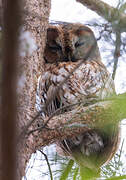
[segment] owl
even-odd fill
[[[44,54],[44,58],[46,63],[66,62],[75,62],[81,59],[85,58],[85,56],[91,47],[96,41],[95,37],[91,29],[86,26],[79,24],[65,24],[67,25],[54,26],[50,26],[47,30],[47,40],[45,49]],[[96,46],[95,51],[89,55],[88,59],[92,60],[93,59],[99,59],[100,57],[98,46]]]
[[[36,107],[38,111],[43,111],[41,116],[49,116],[53,113],[58,109],[64,108],[64,111],[61,113],[72,110],[72,105],[80,102],[84,102],[90,98],[94,98],[100,100],[111,96],[115,94],[115,90],[114,83],[109,73],[103,63],[102,63],[100,54],[96,39],[92,30],[88,27],[84,25],[80,24],[66,24],[54,26],[50,25],[47,31],[47,39],[45,48],[44,52],[45,72],[39,77],[38,81],[36,99]],[[58,141],[57,144],[60,154],[66,155],[76,159],[75,152],[79,153],[83,156],[88,158],[93,156],[97,158],[99,154],[103,155],[109,145],[113,150],[112,146],[114,146],[113,152],[115,152],[117,148],[118,136],[117,132],[115,138],[110,137],[101,131],[96,129],[91,129],[86,131],[86,132],[74,137],[64,139],[63,141]],[[95,43],[95,48],[89,53],[90,49]],[[51,96],[53,96],[50,102],[47,103]],[[67,80],[62,84],[62,83],[66,78]],[[58,89],[55,94],[56,87]],[[74,72],[71,74],[72,70]],[[44,107],[46,103],[46,108]],[[69,106],[69,108],[65,108]],[[71,76],[68,78],[66,77]]]

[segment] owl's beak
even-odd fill
[[[68,62],[69,60],[67,56],[63,56],[65,57],[63,58],[65,62]]]
[[[71,48],[67,46],[65,49],[64,58],[66,62],[71,61],[72,61],[72,49]]]
[[[67,62],[69,61],[76,62],[77,60],[75,57],[70,54],[67,54],[67,56],[64,56],[64,61]]]
[[[74,62],[79,61],[73,56],[72,55],[71,61]]]

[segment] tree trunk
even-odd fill
[[[28,56],[24,58],[19,57],[18,66],[18,106],[17,121],[18,135],[22,132],[34,115],[35,113],[35,107],[34,109],[35,104],[36,90],[37,79],[40,74],[43,70],[43,57],[42,55],[45,44],[46,30],[48,26],[48,21],[50,9],[50,0],[43,0],[45,1],[37,0],[26,0],[24,5],[24,9],[22,11],[23,21],[25,30],[31,32],[32,35],[35,40],[37,45],[37,49],[36,51],[32,53],[32,56]],[[18,145],[17,149],[18,153],[18,178],[21,179],[21,177],[25,175],[25,170],[26,164],[28,161],[32,153],[35,152],[36,148],[35,149],[36,145],[35,137],[32,135],[29,136],[24,138],[18,138]],[[20,87],[20,81],[22,85]],[[22,81],[23,78],[23,83]]]

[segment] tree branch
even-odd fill
[[[126,15],[125,13],[121,13],[118,9],[113,7],[102,1],[98,0],[76,0],[76,1],[81,3],[88,8],[94,11],[99,15],[111,23],[112,23],[113,27],[113,29],[118,30],[119,28],[121,32],[125,32],[126,30]]]
[[[89,106],[85,107],[82,105],[79,106],[73,110],[57,116],[53,117],[48,123],[48,129],[42,129],[32,133],[37,136],[36,137],[36,141],[38,145],[37,149],[38,148],[40,147],[56,141],[59,139],[61,140],[66,138],[67,137],[71,137],[75,135],[79,134],[88,130],[91,128],[94,128],[99,129],[104,131],[104,130],[108,131],[108,126],[111,126],[112,129],[114,126],[118,128],[119,121],[125,118],[126,118],[126,113],[125,109],[126,105],[126,94],[122,94],[117,96],[110,100],[102,101]],[[47,119],[45,119],[46,123]]]

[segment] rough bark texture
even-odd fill
[[[26,125],[27,125],[34,115],[34,107],[35,101],[36,87],[37,79],[40,73],[43,69],[43,59],[42,55],[45,43],[46,31],[46,30],[48,26],[48,20],[50,9],[50,1],[48,0],[40,1],[42,0],[26,0],[24,5],[23,3],[24,18],[23,21],[25,29],[25,30],[30,31],[36,42],[37,46],[37,51],[36,51],[31,55],[33,56],[28,56],[24,58],[19,57],[18,68],[18,80],[19,84],[18,91],[18,104],[17,125],[18,130],[19,128],[19,133],[23,130]],[[28,138],[20,140],[20,142],[18,142],[18,171],[19,169],[18,176],[20,180],[23,175],[25,175],[25,170],[26,164],[28,161],[32,153],[36,150],[35,148],[36,144],[35,139],[33,135],[30,135]],[[24,81],[24,85],[20,87],[20,82],[23,77]]]
[[[114,8],[106,3],[102,2],[104,1],[98,0],[76,0],[76,1],[81,3],[88,8],[94,11],[99,15],[108,21],[112,23],[114,30],[118,31],[118,28],[121,32],[125,32],[126,30],[126,14],[124,13],[120,13],[118,9],[116,8]]]

